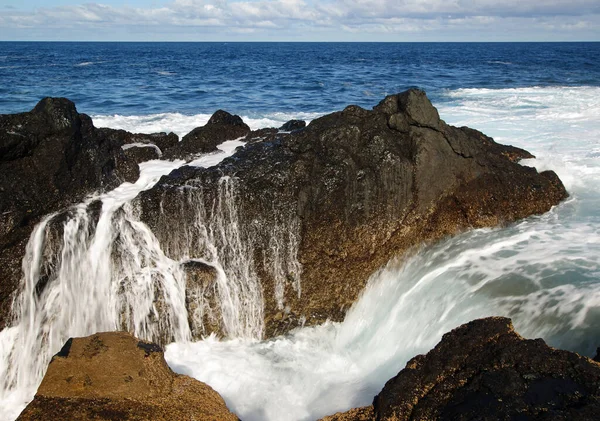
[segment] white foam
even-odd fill
[[[539,157],[529,163],[541,169],[555,169],[573,194],[570,199],[543,216],[533,217],[506,228],[472,231],[419,251],[402,261],[394,262],[372,276],[368,286],[343,323],[328,323],[318,327],[300,329],[286,336],[264,341],[239,338],[221,342],[212,337],[196,343],[175,343],[167,347],[166,358],[173,369],[205,381],[221,393],[231,408],[244,420],[311,420],[349,408],[369,404],[386,381],[397,373],[409,359],[432,348],[448,330],[477,317],[500,315],[512,317],[519,332],[527,337],[543,337],[552,345],[589,354],[600,344],[595,342],[600,335],[600,180],[598,153],[600,87],[493,89],[463,89],[447,93],[449,102],[439,106],[441,116],[449,123],[474,127],[502,142],[526,148]],[[210,116],[184,116],[180,114],[162,114],[145,117],[105,117],[105,124],[137,132],[176,131],[185,132],[206,122]],[[0,398],[6,413],[17,414],[15,402],[32,396],[34,388],[30,387],[5,390]],[[152,160],[142,171],[149,185],[163,170],[159,165],[180,165]],[[107,207],[134,197],[134,188],[125,184],[113,193],[113,201],[106,199]],[[0,343],[13,341],[16,333],[9,329],[0,333]],[[237,146],[236,140],[226,144],[228,154]],[[0,357],[10,351],[0,346]],[[0,373],[7,368],[0,358]],[[282,123],[292,116],[283,114]]]
[[[195,128],[206,124],[210,118],[212,114],[204,114],[186,115],[179,113],[162,113],[142,116],[104,115],[93,115],[92,117],[95,127],[106,127],[116,129],[122,129],[130,132],[138,133],[174,132],[181,138]],[[252,116],[242,116],[243,121],[253,130],[268,127],[279,127],[289,120],[296,119],[304,120],[308,123],[313,119],[323,115],[323,113],[288,113],[276,112],[266,114],[262,116],[258,115]]]
[[[368,404],[386,381],[397,373],[409,359],[432,348],[446,331],[475,318],[493,315],[512,316],[518,332],[527,337],[544,337],[551,345],[574,350],[590,355],[599,344],[595,342],[600,335],[600,181],[598,153],[600,88],[560,88],[470,89],[447,92],[451,102],[439,106],[441,116],[450,123],[477,128],[503,142],[526,148],[539,156],[527,164],[557,171],[573,195],[569,200],[543,216],[529,218],[511,227],[473,231],[420,251],[403,262],[393,262],[373,277],[363,295],[347,315],[344,323],[301,329],[287,336],[263,342],[237,340],[220,342],[212,338],[193,344],[172,344],[167,347],[166,359],[174,369],[205,381],[222,394],[231,408],[244,420],[311,420],[349,408]]]
[[[162,176],[185,164],[184,160],[169,161],[153,160],[140,164],[140,176],[136,183],[124,183],[108,193],[90,196],[85,202],[74,207],[64,224],[62,238],[52,240],[47,228],[55,215],[48,215],[35,228],[28,243],[23,263],[23,288],[16,300],[13,310],[17,317],[15,325],[0,332],[0,420],[13,420],[32,398],[52,355],[58,351],[69,337],[85,336],[100,331],[111,331],[126,328],[139,337],[155,341],[165,336],[171,340],[186,341],[191,337],[185,305],[185,277],[178,262],[165,256],[150,229],[135,218],[135,209],[128,203],[141,192],[154,186]],[[239,141],[224,142],[222,151],[199,158],[193,163],[197,166],[211,166],[219,163],[243,143]],[[36,289],[42,271],[49,265],[53,267],[50,280],[41,294]],[[89,205],[96,200],[102,201],[102,207],[97,224],[93,223]],[[155,300],[162,300],[160,318],[155,305]]]

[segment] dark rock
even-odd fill
[[[160,149],[159,157],[168,149],[178,144],[179,138],[174,132],[166,133],[164,132],[148,134],[136,133],[131,133],[124,130],[118,130],[107,128],[100,128],[99,131],[105,136],[111,138],[124,145],[137,144],[154,145]]]
[[[404,369],[388,382],[374,400],[372,407],[360,408],[322,420],[374,421],[460,420],[596,420],[600,410],[600,365],[589,359],[570,352],[549,348],[542,339],[525,340],[515,332],[509,318],[491,317],[470,322],[444,335],[440,343],[426,355],[420,355],[409,361]],[[365,413],[366,417],[354,416]]]
[[[596,353],[596,354],[593,359],[594,361],[599,362],[600,362],[600,347],[598,347]]]
[[[188,314],[188,320],[192,335],[196,340],[213,333],[223,337],[223,331],[221,313],[218,304],[217,290],[215,285],[218,275],[215,267],[203,262],[197,261],[186,261],[182,265],[186,275],[186,307]],[[200,302],[205,305],[199,306]]]
[[[515,161],[528,155],[525,151],[501,145],[476,130],[452,127],[443,122],[423,92],[412,90],[385,99],[371,111],[352,105],[343,110],[314,120],[302,131],[279,135],[248,145],[216,167],[208,169],[184,167],[163,178],[155,187],[139,196],[143,218],[163,244],[186,234],[186,221],[196,221],[199,202],[180,197],[200,191],[207,222],[214,218],[215,204],[223,200],[223,176],[229,177],[242,242],[251,244],[255,271],[261,281],[265,303],[266,337],[279,334],[303,323],[318,324],[328,319],[341,320],[364,286],[369,276],[391,258],[416,245],[454,234],[472,227],[497,226],[546,211],[568,196],[563,185],[553,172],[538,173],[535,169],[519,165]],[[279,260],[273,257],[272,244],[293,244],[297,238],[297,251],[291,246],[281,251],[286,257]],[[273,270],[275,261],[290,261],[289,255],[297,256],[299,265],[291,265],[278,272]],[[204,258],[203,249],[191,249],[189,257]],[[301,266],[300,289],[296,281]],[[276,295],[283,288],[283,298]]]
[[[279,129],[279,130],[287,132],[291,132],[295,131],[300,130],[306,127],[306,122],[302,120],[290,120],[282,125]]]
[[[269,142],[274,141],[283,135],[279,133],[279,130],[274,128],[264,128],[258,130],[252,131],[247,135],[244,141],[248,143],[265,142]]]
[[[123,147],[124,155],[129,159],[139,164],[140,163],[156,159],[160,159],[161,155],[160,149],[154,145],[150,144],[146,146],[142,146],[124,145]]]
[[[436,419],[440,420],[505,419],[595,420],[600,412],[600,366],[577,354],[548,347],[541,339],[525,340],[514,331],[510,319],[497,317],[473,321],[446,334],[438,345],[426,355],[413,358],[399,374],[389,381],[374,400],[376,420],[409,420]]]
[[[101,333],[84,338],[75,338],[71,340],[70,352],[52,360],[34,399],[19,416],[18,420],[54,420],[58,421],[85,420],[189,420],[238,421],[237,417],[229,411],[220,395],[207,385],[186,376],[174,374],[165,362],[163,353],[158,345],[143,342],[124,332]]]
[[[197,154],[212,152],[217,150],[217,146],[227,140],[232,140],[244,137],[250,132],[250,129],[239,116],[230,114],[222,110],[218,110],[211,117],[205,126],[195,128],[191,132],[184,136],[178,144],[165,151],[165,158],[170,159],[190,159]]]
[[[63,98],[45,98],[38,103],[32,111],[13,115],[0,115],[0,329],[4,327],[8,316],[10,304],[21,273],[21,260],[24,255],[27,240],[34,226],[42,216],[79,202],[87,195],[95,191],[114,188],[124,181],[135,182],[139,175],[138,163],[125,155],[121,147],[124,141],[107,135],[106,131],[95,128],[89,116],[78,113],[73,102]]]

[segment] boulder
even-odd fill
[[[84,338],[73,338],[68,340],[60,352],[54,356],[34,398],[17,419],[22,421],[45,420],[67,421],[84,420],[192,420],[237,421],[237,416],[230,412],[221,396],[209,386],[189,377],[173,373],[164,360],[162,349],[156,344],[141,341],[124,332],[97,333]]]
[[[172,245],[179,238],[189,237],[200,214],[208,229],[234,230],[237,239],[248,248],[237,252],[250,266],[248,279],[260,278],[264,305],[265,336],[270,337],[304,324],[317,324],[327,320],[342,320],[346,311],[357,298],[372,273],[392,258],[417,245],[473,228],[503,225],[531,215],[544,213],[568,196],[555,172],[540,172],[515,162],[532,155],[522,149],[501,145],[476,130],[452,127],[440,120],[437,111],[422,91],[412,90],[386,98],[372,110],[353,106],[314,120],[302,131],[272,135],[261,141],[247,145],[217,166],[209,169],[183,167],[167,176],[138,198],[142,220],[148,224],[166,250],[179,250]],[[211,260],[203,246],[179,252],[169,252],[172,258],[190,257]],[[217,247],[221,261],[238,264],[229,247]]]
[[[217,146],[227,140],[232,140],[244,137],[250,132],[250,129],[239,116],[231,114],[222,110],[217,110],[211,117],[205,126],[195,128],[191,132],[184,136],[180,142],[169,149],[165,153],[165,158],[170,159],[189,159],[201,153],[213,152],[217,150]]]
[[[419,355],[408,362],[405,368],[387,383],[379,394],[374,398],[373,407],[360,408],[343,414],[336,414],[337,418],[324,418],[329,420],[376,421],[443,420],[556,420],[596,420],[600,411],[600,364],[572,352],[554,349],[546,345],[542,339],[526,340],[515,332],[510,319],[499,317],[491,317],[470,322],[444,335],[440,343],[426,355]],[[369,413],[371,408],[373,412],[371,418],[354,416],[362,411]]]
[[[122,149],[123,141],[107,135],[106,131],[95,128],[87,115],[78,113],[74,104],[65,98],[44,98],[29,112],[10,115],[0,115],[0,330],[5,326],[13,294],[21,274],[21,263],[28,238],[34,226],[42,216],[79,202],[87,195],[98,190],[112,189],[124,181],[135,182],[139,175],[138,163],[126,155]]]
[[[287,132],[291,132],[295,131],[300,130],[306,127],[306,122],[302,120],[290,120],[282,125],[279,129],[279,130]]]
[[[124,145],[140,144],[145,145],[155,145],[160,151],[159,155],[161,155],[168,149],[178,144],[179,138],[174,132],[166,133],[164,132],[147,134],[139,133],[131,133],[124,130],[105,128],[100,128],[99,131],[107,137],[111,138]]]

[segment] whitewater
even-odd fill
[[[551,345],[591,356],[600,342],[600,124],[600,87],[562,87],[499,89],[457,89],[444,91],[434,103],[448,124],[476,128],[498,141],[527,149],[537,157],[522,164],[556,171],[571,196],[549,212],[505,227],[470,231],[432,245],[425,245],[389,262],[370,277],[368,286],[342,322],[302,328],[280,337],[262,341],[257,333],[261,327],[240,323],[261,314],[257,307],[251,317],[232,313],[229,339],[219,340],[213,336],[192,343],[184,305],[183,278],[178,263],[167,258],[149,229],[138,221],[132,199],[184,161],[142,163],[140,180],[75,206],[64,228],[59,281],[38,301],[33,280],[38,279],[45,257],[40,243],[55,215],[49,215],[34,229],[23,265],[23,291],[13,307],[17,323],[0,333],[0,419],[13,420],[33,396],[49,360],[69,337],[125,327],[142,338],[168,338],[165,357],[172,369],[208,383],[223,396],[231,410],[244,420],[311,420],[353,407],[370,404],[385,382],[403,368],[409,359],[434,347],[444,333],[474,318],[495,315],[511,317],[518,332],[528,338],[542,337]],[[209,116],[167,113],[145,116],[93,115],[95,125],[138,132],[173,131],[181,135],[206,122]],[[249,299],[260,308],[261,294],[240,289],[222,266],[219,281],[228,292],[221,300]],[[272,113],[245,119],[252,128],[278,125],[291,118],[314,119],[318,114]],[[153,286],[158,275],[167,317],[159,321],[146,316],[157,293]],[[235,141],[222,145],[223,152],[202,157],[193,165],[210,166],[232,153],[242,143]],[[122,242],[122,257],[112,264],[108,245],[114,243],[116,230],[129,239]],[[99,200],[103,203],[94,235],[81,227],[88,226],[93,202]],[[213,222],[235,232],[235,218]],[[225,259],[216,249],[207,261],[217,266]],[[124,303],[131,306],[130,319],[118,319]],[[115,278],[128,281],[131,288],[115,289]],[[208,236],[207,240],[217,248],[225,240]],[[139,247],[129,254],[142,256],[137,260],[127,254],[128,247]],[[234,216],[236,210],[225,200],[226,210]]]

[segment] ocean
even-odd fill
[[[444,333],[474,318],[495,315],[511,317],[518,332],[528,338],[542,337],[549,345],[592,356],[600,343],[600,89],[600,43],[75,43],[0,43],[0,114],[28,111],[44,96],[64,96],[74,101],[79,111],[90,115],[97,127],[120,128],[135,132],[173,131],[181,136],[205,122],[219,108],[240,115],[253,129],[279,125],[292,118],[310,120],[353,103],[370,109],[385,96],[414,86],[425,90],[446,123],[478,129],[498,141],[527,149],[537,157],[522,164],[556,171],[571,196],[544,215],[531,217],[506,227],[473,230],[418,249],[373,273],[368,286],[342,322],[304,328],[267,341],[256,338],[206,339],[195,343],[181,340],[166,347],[166,360],[175,371],[190,375],[211,385],[224,397],[230,409],[244,420],[305,421],[370,403],[375,393],[414,356],[432,349]],[[0,382],[0,419],[13,420],[34,394],[48,359],[70,335],[90,334],[84,307],[55,329],[56,341],[41,349],[34,331],[24,332],[18,325],[0,332],[0,378],[15,379],[13,386]],[[130,201],[138,192],[154,184],[160,175],[183,163],[156,162],[143,167],[140,180],[101,197],[108,212]],[[13,343],[29,334],[28,347],[19,360],[10,356]],[[227,144],[221,157],[231,153],[237,144]],[[213,157],[196,165],[213,165],[217,160]],[[34,317],[24,311],[20,318]]]

